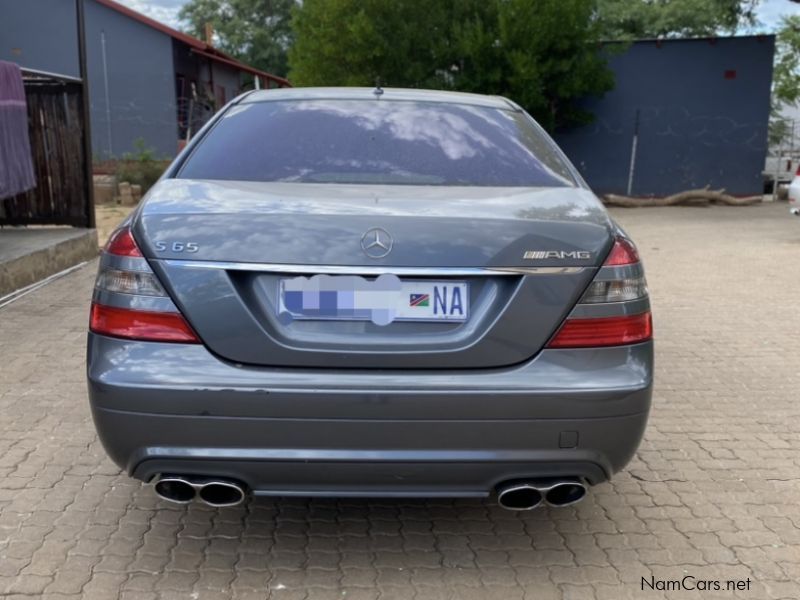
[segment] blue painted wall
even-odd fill
[[[609,63],[616,77],[616,88],[600,99],[586,101],[585,106],[595,114],[595,121],[588,126],[555,134],[555,138],[597,193],[626,193],[636,112],[639,111],[639,139],[632,193],[636,195],[665,195],[697,187],[725,188],[732,194],[760,194],[766,153],[774,43],[773,36],[748,37],[683,40],[645,41],[633,43],[622,53],[612,54]]]
[[[177,126],[174,73],[172,58],[172,38],[165,34],[93,1],[89,0],[85,2],[87,63],[91,94],[93,154],[100,158],[119,156],[134,149],[133,142],[140,137],[160,155],[174,157],[177,147]],[[103,68],[103,37],[104,35],[107,70]],[[109,124],[107,106],[110,107],[111,120]],[[106,100],[106,80],[108,85],[108,104]]]
[[[140,137],[160,155],[175,156],[177,145],[177,123],[171,37],[91,0],[85,0],[87,63],[90,93],[93,156],[103,159],[134,151],[133,141]],[[79,73],[74,2],[66,0],[0,1],[0,59],[15,62],[25,67],[77,77]],[[106,76],[103,68],[102,41],[103,32],[106,40],[108,99],[106,103]],[[111,107],[110,129],[106,107]]]
[[[74,77],[79,76],[77,41],[77,26],[74,2],[62,0],[27,0],[23,1],[5,0],[0,3],[0,60],[10,61],[29,68],[57,73]]]

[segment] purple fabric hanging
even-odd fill
[[[0,61],[0,200],[10,197],[30,189],[36,186],[28,129],[28,118],[24,87],[20,68],[14,63]]]

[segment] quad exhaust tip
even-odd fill
[[[543,504],[555,507],[563,507],[577,503],[585,497],[587,489],[585,483],[577,478],[564,478],[562,479],[540,479],[524,481],[518,481],[502,484],[497,488],[497,494],[498,504],[503,508],[516,511],[532,510]]]
[[[532,510],[544,504],[555,507],[563,507],[577,503],[585,497],[587,489],[585,483],[577,478],[522,480],[501,484],[497,489],[498,504],[503,508],[516,511]],[[160,477],[154,482],[154,491],[161,498],[172,503],[185,504],[198,500],[209,506],[218,508],[236,506],[243,502],[246,495],[245,488],[237,482],[212,479],[189,478],[182,476],[169,475]]]
[[[167,501],[180,504],[187,504],[195,500],[199,500],[205,504],[216,508],[236,506],[243,502],[246,494],[243,486],[235,482],[221,480],[192,478],[171,475],[158,478],[154,485],[154,491],[161,498]]]

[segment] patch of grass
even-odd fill
[[[143,194],[154,185],[170,162],[159,158],[155,154],[154,149],[147,147],[144,139],[138,138],[134,142],[135,152],[123,154],[122,159],[117,161],[114,168],[114,172],[119,182],[127,181],[132,184],[141,186]]]

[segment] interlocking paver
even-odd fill
[[[745,208],[617,210],[616,215],[637,241],[647,267],[654,308],[657,343],[656,387],[651,421],[641,448],[629,468],[574,507],[517,514],[503,511],[488,501],[260,499],[238,508],[214,510],[198,505],[176,507],[157,500],[148,488],[126,478],[105,456],[89,418],[84,379],[84,339],[94,266],[88,266],[0,309],[0,577],[0,598],[161,600],[169,598],[322,599],[544,599],[707,598],[800,599],[800,371],[800,328],[796,314],[800,292],[800,221],[787,218],[785,204]],[[642,590],[641,578],[678,579],[687,574],[699,579],[751,579],[750,590],[735,592]]]

